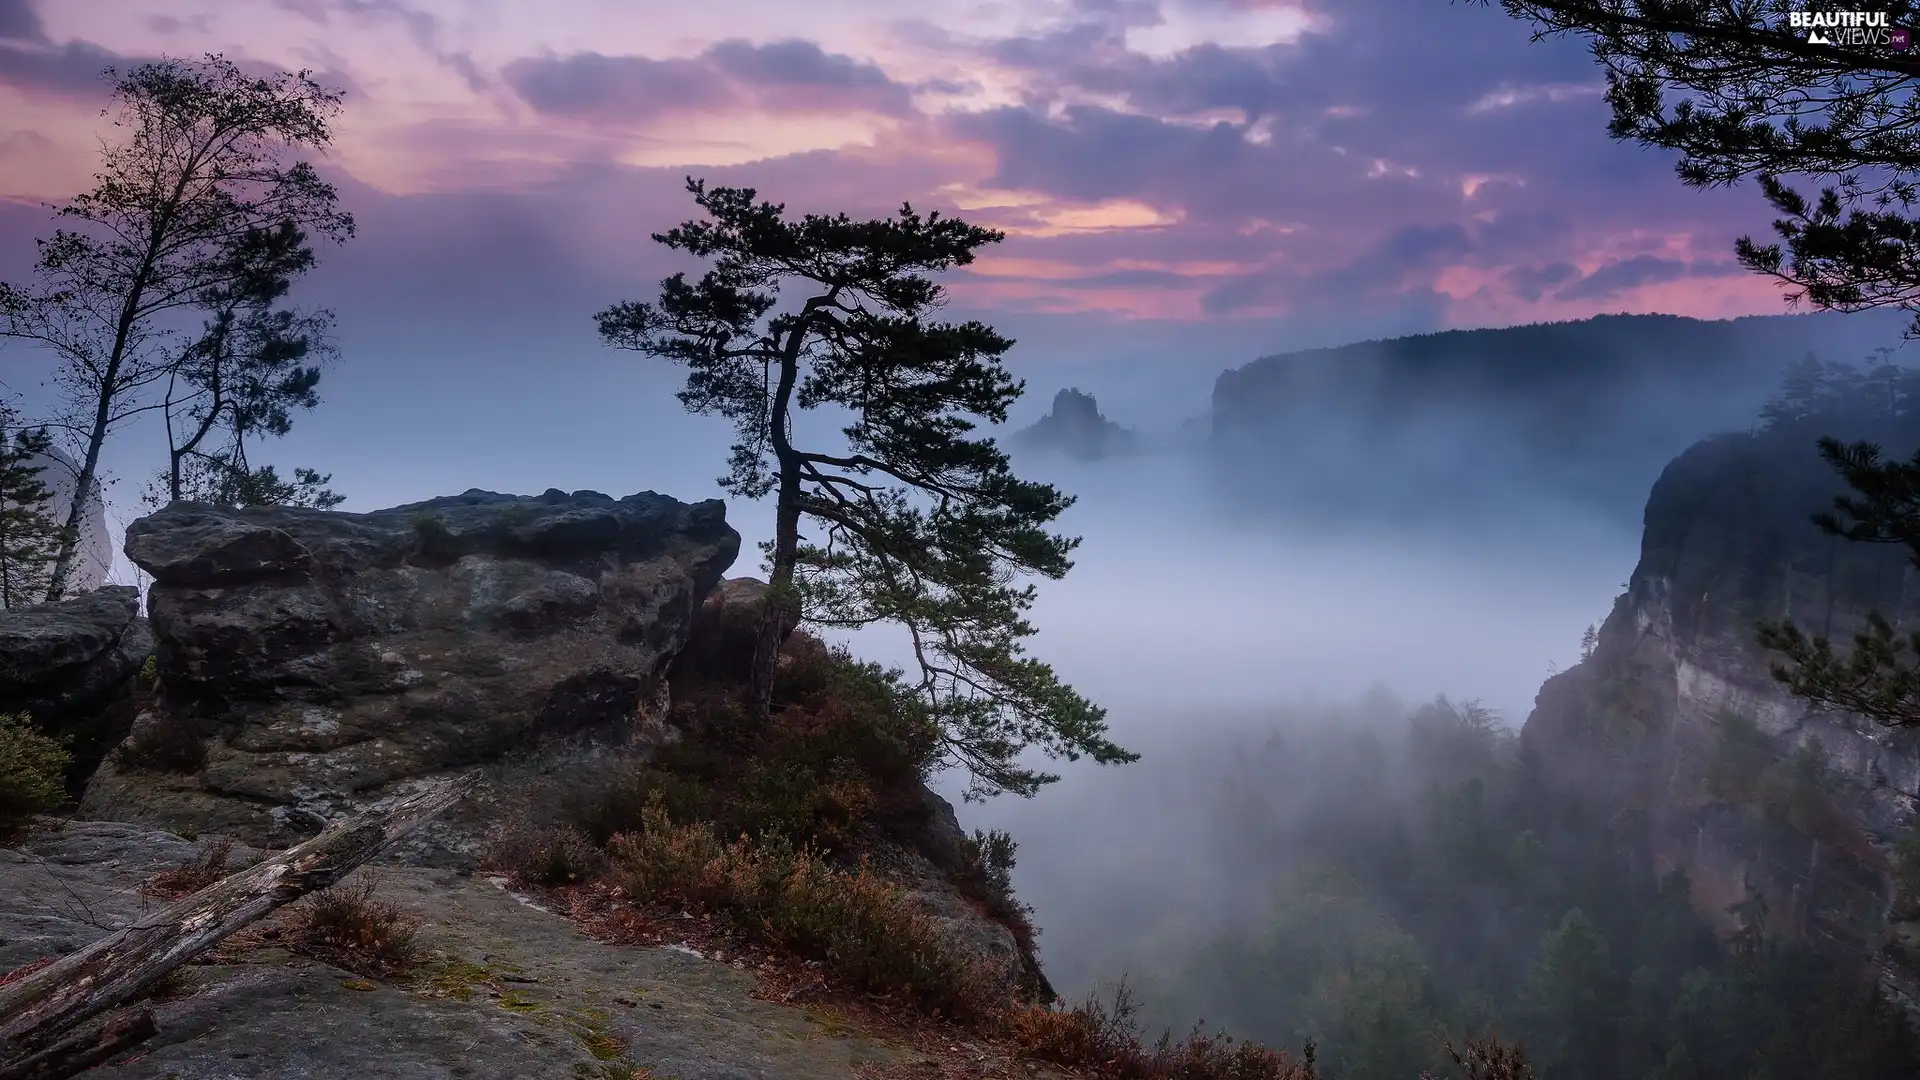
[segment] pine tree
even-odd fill
[[[248,260],[263,236],[285,227],[342,242],[353,234],[353,218],[337,208],[337,192],[299,152],[325,150],[342,96],[317,84],[308,72],[261,75],[215,54],[196,61],[167,58],[108,73],[121,141],[104,145],[96,185],[57,210],[62,227],[38,241],[31,284],[0,283],[0,336],[34,342],[58,360],[56,381],[67,395],[62,422],[79,434],[77,483],[46,596],[56,600],[64,592],[77,554],[79,522],[89,494],[98,491],[102,448],[111,431],[158,404],[152,400],[190,355],[175,340],[182,317],[218,304],[238,282],[259,271]]]
[[[1560,1080],[1612,1080],[1622,1006],[1622,991],[1608,955],[1608,946],[1591,919],[1577,907],[1543,938],[1536,961],[1523,992],[1523,1009],[1528,1031],[1526,1042],[1542,1075]]]
[[[746,499],[775,495],[775,536],[768,546],[770,586],[755,653],[751,705],[767,713],[779,641],[800,618],[843,629],[893,622],[908,630],[918,671],[914,684],[939,720],[948,761],[970,771],[969,798],[1002,791],[1029,794],[1056,778],[1021,763],[1024,750],[1114,764],[1135,757],[1105,738],[1105,712],[1061,682],[1049,666],[1023,653],[1035,591],[1021,576],[1062,577],[1078,541],[1048,530],[1072,500],[1049,485],[1020,480],[993,439],[975,434],[981,424],[1000,424],[1024,389],[1000,360],[1014,343],[980,322],[932,322],[945,291],[927,275],[970,263],[978,250],[1002,234],[905,206],[893,217],[857,222],[846,215],[787,218],[784,206],[757,201],[753,189],[716,187],[688,178],[688,190],[705,214],[653,239],[712,263],[697,282],[679,273],[662,281],[658,301],[621,303],[598,313],[599,333],[612,345],[684,364],[689,378],[678,398],[688,410],[733,420],[737,435],[723,488]],[[822,406],[848,417],[835,450],[805,445],[795,426],[797,412]],[[811,539],[800,536],[803,517],[820,527]]]
[[[1761,410],[1762,426],[1769,428],[1801,422],[1812,418],[1820,410],[1831,390],[1832,379],[1827,366],[1810,353],[1787,368],[1780,389],[1766,403]]]
[[[19,426],[10,410],[0,404],[0,608],[12,608],[43,601],[64,532],[54,515],[52,490],[43,482],[42,471],[53,446],[47,430]]]
[[[1899,306],[1916,314],[1915,330],[1920,332],[1920,218],[1912,214],[1920,189],[1920,98],[1911,92],[1920,65],[1910,52],[1845,42],[1819,43],[1788,27],[1790,15],[1820,7],[1788,0],[1499,0],[1508,14],[1533,24],[1539,37],[1580,35],[1606,72],[1611,136],[1678,153],[1677,173],[1688,186],[1712,188],[1753,177],[1776,215],[1774,244],[1743,237],[1735,245],[1741,264],[1791,286],[1790,298],[1837,311]],[[1886,0],[1873,6],[1895,27],[1914,27],[1920,16],[1915,0]],[[1822,185],[1816,193],[1802,192],[1783,178],[1802,176]]]

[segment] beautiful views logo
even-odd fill
[[[1804,34],[1808,44],[1844,46],[1878,46],[1904,51],[1911,47],[1911,34],[1909,28],[1893,27],[1887,12],[1834,11],[1796,11],[1789,14],[1788,28],[1797,35]]]

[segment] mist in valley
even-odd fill
[[[1018,842],[1017,891],[1035,910],[1042,958],[1057,989],[1072,1001],[1129,986],[1149,1027],[1181,1030],[1198,1021],[1280,1045],[1320,1040],[1330,1076],[1367,1080],[1441,1065],[1436,1033],[1490,1027],[1545,1037],[1538,1000],[1552,935],[1568,950],[1564,917],[1583,902],[1623,951],[1651,965],[1631,972],[1651,1014],[1674,1008],[1687,964],[1707,964],[1718,948],[1673,882],[1654,879],[1594,823],[1536,789],[1515,737],[1544,678],[1581,660],[1583,630],[1602,622],[1639,558],[1639,521],[1592,494],[1634,487],[1642,500],[1664,461],[1600,455],[1570,463],[1594,484],[1582,486],[1524,459],[1490,472],[1486,464],[1517,456],[1529,403],[1512,397],[1427,411],[1394,439],[1369,446],[1351,435],[1366,419],[1322,412],[1326,441],[1346,440],[1343,453],[1292,463],[1302,473],[1276,485],[1275,461],[1252,470],[1173,416],[1103,411],[1140,432],[1147,450],[1086,462],[1040,451],[1015,455],[1021,473],[1055,482],[1079,498],[1060,525],[1084,541],[1065,580],[1041,583],[1032,651],[1109,711],[1113,735],[1142,759],[1118,768],[1055,761],[1064,778],[1029,801],[1008,796],[960,808],[965,827],[1008,831]],[[1674,450],[1719,430],[1747,428],[1780,376],[1771,357],[1717,386],[1635,372],[1605,390],[1606,424],[1664,432]],[[1459,499],[1405,499],[1373,482],[1412,463],[1458,483]],[[856,646],[877,660],[904,662],[896,643],[875,632]]]

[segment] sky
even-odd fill
[[[1432,330],[1648,310],[1711,317],[1782,311],[1778,288],[1732,265],[1733,239],[1766,230],[1765,207],[1751,188],[1702,192],[1681,186],[1666,155],[1608,139],[1599,70],[1577,40],[1538,41],[1495,6],[1440,0],[1008,0],[996,2],[547,0],[0,0],[0,281],[26,274],[52,204],[83,190],[105,137],[103,67],[215,51],[255,66],[311,69],[347,103],[322,166],[359,230],[295,288],[294,301],[335,311],[339,357],[319,386],[324,403],[255,459],[322,468],[358,510],[468,490],[658,490],[688,499],[717,496],[727,426],[676,406],[677,370],[599,343],[591,316],[614,301],[647,298],[662,274],[689,267],[648,238],[693,213],[684,177],[751,186],[796,210],[886,214],[905,201],[1003,229],[1007,239],[947,278],[954,316],[982,316],[1019,340],[1008,361],[1035,391],[1014,416],[1029,421],[1066,384],[1093,388],[1108,416],[1141,427],[1202,415],[1218,372],[1275,351]],[[115,433],[105,457],[116,521],[130,520],[165,444],[152,423]],[[33,409],[51,403],[46,357],[0,346],[0,378]],[[764,508],[729,509],[750,545],[766,532]]]
[[[257,65],[309,69],[347,96],[324,167],[360,228],[294,295],[337,312],[342,362],[321,389],[327,402],[283,448],[289,460],[320,454],[360,509],[475,486],[632,486],[589,464],[661,459],[663,443],[712,433],[659,405],[674,376],[598,346],[590,315],[615,300],[644,297],[677,263],[648,236],[692,214],[683,177],[747,185],[798,210],[884,214],[906,201],[1003,229],[1008,238],[948,280],[956,313],[986,317],[1021,342],[1010,359],[1042,404],[1062,384],[1097,388],[1109,413],[1133,422],[1201,413],[1217,371],[1278,350],[1430,330],[1646,310],[1714,317],[1782,310],[1778,289],[1731,264],[1733,238],[1767,228],[1757,192],[1685,190],[1663,154],[1609,140],[1598,69],[1576,40],[1529,43],[1529,29],[1489,6],[1445,0],[1006,0],[992,3],[736,0],[700,5],[594,0],[0,0],[0,280],[24,274],[51,204],[84,190],[104,136],[102,67],[214,51]],[[0,356],[0,377],[32,402],[44,372],[21,348]],[[658,471],[661,489],[711,494],[712,469]],[[418,467],[398,481],[393,462],[429,454],[455,468]],[[138,486],[144,458],[108,456]],[[497,453],[508,430],[520,453]]]
[[[589,281],[642,287],[662,262],[644,238],[688,209],[679,179],[688,172],[751,185],[798,208],[885,211],[905,199],[1007,230],[1010,238],[953,282],[956,298],[996,313],[1079,316],[1088,333],[1120,337],[1134,321],[1321,320],[1337,305],[1347,327],[1496,325],[1624,310],[1719,316],[1777,309],[1776,291],[1730,264],[1731,239],[1766,224],[1753,192],[1685,192],[1662,155],[1608,140],[1598,69],[1574,40],[1528,44],[1528,29],[1492,7],[1441,0],[1011,0],[993,3],[731,0],[705,5],[566,0],[538,5],[489,0],[0,0],[0,196],[31,205],[84,187],[101,133],[98,69],[109,63],[214,50],[267,65],[310,68],[349,96],[329,163],[363,228],[354,259],[365,295],[455,257],[502,287],[507,263],[542,282],[530,304]]]

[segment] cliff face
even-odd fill
[[[1269,356],[1220,375],[1212,397],[1212,445],[1223,475],[1244,502],[1319,500],[1350,513],[1353,491],[1367,490],[1377,505],[1471,517],[1511,506],[1514,490],[1550,490],[1562,499],[1632,521],[1661,468],[1696,440],[1714,431],[1746,428],[1785,367],[1811,350],[1830,360],[1854,361],[1892,336],[1886,322],[1845,316],[1777,316],[1712,322],[1667,315],[1618,316],[1507,328],[1453,331]]]
[[[524,765],[542,750],[582,740],[624,743],[640,737],[639,721],[657,711],[667,666],[687,640],[696,609],[737,553],[739,541],[717,500],[690,505],[648,491],[619,500],[597,492],[553,492],[531,498],[476,491],[363,515],[277,506],[235,509],[177,502],[129,528],[128,557],[155,577],[149,600],[160,689],[119,753],[86,788],[88,814],[275,844],[427,777],[480,764]]]
[[[1766,897],[1770,930],[1813,939],[1879,967],[1886,988],[1920,1008],[1920,927],[1894,908],[1894,847],[1913,826],[1920,803],[1920,732],[1891,732],[1854,715],[1817,710],[1789,694],[1769,675],[1769,658],[1754,642],[1757,621],[1785,616],[1844,645],[1875,609],[1902,625],[1920,618],[1920,591],[1904,548],[1850,543],[1824,536],[1808,518],[1829,505],[1839,485],[1814,452],[1812,423],[1707,439],[1673,460],[1651,492],[1639,565],[1583,663],[1546,681],[1523,731],[1523,743],[1548,773],[1646,832],[1659,871],[1686,869],[1704,913],[1731,922],[1725,907],[1756,892]],[[1907,419],[1834,432],[1843,437],[1880,439],[1892,449],[1915,442]]]

